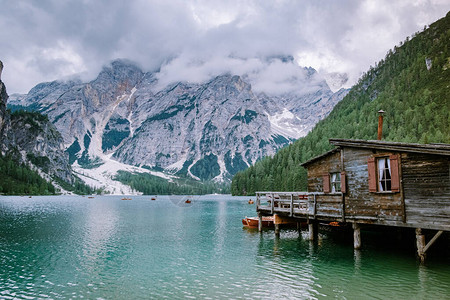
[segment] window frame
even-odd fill
[[[323,185],[323,192],[326,194],[345,194],[346,192],[346,171],[332,170],[322,175]],[[333,190],[333,183],[336,181],[332,181],[333,174],[339,174],[339,181],[340,187],[339,191]]]
[[[387,156],[383,156],[385,157],[378,157],[375,159],[376,163],[376,170],[377,180],[376,178],[377,186],[377,191],[381,193],[390,192],[392,192],[392,174],[390,158]],[[381,163],[383,159],[383,167],[380,167],[380,163]]]
[[[330,172],[330,193],[341,193],[342,191],[342,185],[341,176],[341,172]],[[339,177],[339,180],[336,180],[337,177]],[[333,180],[333,175],[335,178],[335,180]],[[338,185],[339,189],[337,189],[337,187]]]
[[[384,153],[373,155],[368,158],[369,192],[376,193],[383,193],[387,194],[400,192],[400,154]],[[387,159],[390,161],[385,161],[385,165],[388,164],[388,168],[384,169],[384,170],[388,169],[390,178],[388,179],[390,182],[390,190],[382,190],[382,179],[380,179],[379,161],[382,159]],[[387,180],[385,180],[385,185],[386,187]]]

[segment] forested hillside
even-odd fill
[[[67,182],[61,177],[56,176],[55,172],[51,173],[52,164],[51,159],[55,160],[54,156],[50,158],[47,156],[36,155],[31,151],[26,153],[26,160],[21,160],[23,150],[26,144],[31,144],[34,149],[33,139],[25,138],[28,136],[38,136],[42,132],[43,124],[49,124],[48,117],[37,112],[28,112],[20,110],[11,113],[7,110],[8,120],[13,128],[20,133],[20,137],[11,138],[11,133],[13,129],[9,129],[8,133],[4,133],[1,140],[10,139],[17,143],[22,150],[21,152],[14,143],[9,142],[9,146],[4,156],[0,150],[0,195],[43,195],[56,194],[60,192],[59,188],[42,177],[37,170],[38,169],[49,176],[53,181],[66,190],[78,194],[83,194],[102,193],[102,190],[93,188],[85,184],[78,178],[74,176],[71,182]],[[23,130],[30,133],[22,134]],[[5,145],[0,144],[0,149]]]
[[[200,182],[187,177],[174,178],[171,182],[162,178],[145,173],[132,173],[123,171],[119,171],[115,179],[129,186],[135,190],[141,192],[145,195],[169,195],[173,194],[176,195],[199,195],[217,193],[229,193],[229,184],[225,183],[216,183],[211,181],[207,182]]]
[[[55,194],[55,187],[40,176],[37,172],[32,170],[24,164],[19,164],[10,157],[3,157],[0,152],[0,194],[39,195]]]
[[[306,190],[306,170],[298,165],[303,162],[332,148],[328,141],[329,138],[377,139],[377,110],[386,110],[383,128],[383,139],[390,141],[420,143],[450,143],[450,55],[449,51],[450,31],[450,12],[446,16],[402,42],[387,53],[386,57],[368,70],[342,101],[338,103],[327,118],[319,122],[307,136],[282,149],[272,158],[264,158],[253,166],[235,175],[232,182],[231,191],[233,195],[250,195],[258,191],[293,191]]]

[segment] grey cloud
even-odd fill
[[[80,73],[85,80],[92,79],[100,70],[102,66],[117,58],[126,58],[136,62],[147,71],[161,69],[159,76],[161,84],[176,80],[199,81],[226,72],[238,74],[248,74],[255,88],[269,92],[295,89],[302,81],[303,69],[292,64],[269,61],[267,57],[280,56],[293,56],[297,65],[313,67],[325,75],[336,72],[348,74],[348,84],[353,83],[370,65],[384,57],[387,51],[404,38],[441,17],[450,9],[448,1],[425,1],[412,4],[408,1],[358,1],[354,0],[338,1],[313,0],[305,1],[282,0],[278,1],[202,0],[106,1],[75,0],[69,1],[48,0],[36,1],[0,1],[0,58],[5,64],[3,78],[11,92],[27,92],[34,84]]]

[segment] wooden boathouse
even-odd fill
[[[415,228],[418,255],[423,262],[427,250],[442,233],[450,231],[450,144],[418,144],[391,142],[378,140],[374,141],[339,139],[329,139],[335,148],[302,164],[308,171],[308,192],[257,192],[257,207],[258,217],[274,215],[275,233],[279,235],[279,224],[308,221],[309,236],[313,240],[317,234],[317,224],[335,222],[342,224],[352,224],[354,235],[354,248],[359,249],[361,245],[360,227],[366,224],[386,226]],[[431,230],[434,234],[433,238],[426,244],[423,229]]]

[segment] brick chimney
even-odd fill
[[[386,112],[382,110],[379,110],[378,113],[379,113],[378,122],[378,133],[377,140],[381,140],[382,138],[383,119],[383,114]]]

